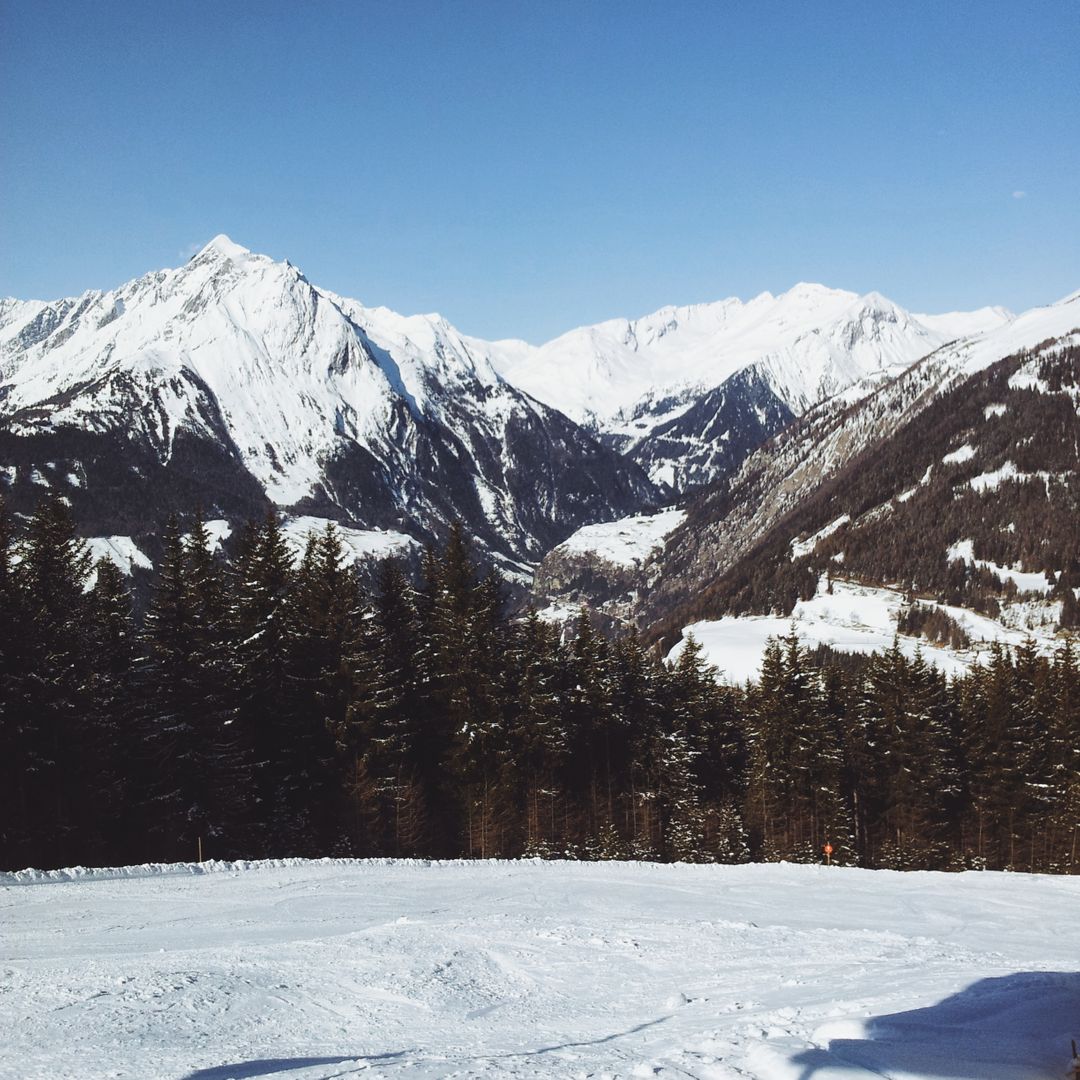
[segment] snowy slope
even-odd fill
[[[684,392],[710,390],[750,365],[758,365],[782,401],[797,414],[842,388],[869,377],[897,372],[957,336],[1008,322],[1012,316],[1001,308],[933,317],[913,316],[876,292],[864,295],[802,282],[778,297],[766,292],[745,303],[735,298],[708,304],[665,308],[644,318],[613,320],[570,332],[534,350],[512,343],[496,361],[496,366],[511,382],[580,421],[614,429],[643,400],[687,399]]]
[[[962,675],[973,665],[988,660],[990,647],[995,642],[1017,648],[1030,638],[1042,654],[1052,655],[1061,643],[1054,633],[1059,606],[1046,605],[1046,623],[1040,626],[1034,620],[1044,606],[1029,602],[1006,610],[1002,619],[993,619],[965,608],[923,601],[921,607],[940,610],[955,620],[972,641],[967,649],[952,649],[898,631],[898,618],[909,605],[902,591],[833,579],[831,594],[826,581],[822,581],[814,598],[798,601],[789,616],[741,615],[696,622],[683,628],[683,639],[672,648],[668,658],[676,660],[690,635],[702,646],[706,661],[717,668],[723,681],[738,684],[758,679],[768,639],[788,636],[793,629],[802,645],[810,649],[826,644],[838,652],[865,654],[888,651],[895,639],[909,658],[920,652],[924,660],[948,675]],[[1039,575],[1019,575],[1028,584],[1038,585]],[[1023,625],[1009,615],[1026,616],[1027,622]],[[1046,591],[1044,577],[1037,591]]]
[[[591,555],[615,565],[631,567],[640,565],[662,545],[663,539],[683,522],[686,514],[679,510],[666,510],[656,514],[638,516],[582,527],[552,551],[552,555]]]
[[[1013,313],[1000,306],[988,306],[969,312],[950,312],[936,315],[920,313],[913,315],[914,319],[932,331],[941,335],[947,340],[956,340],[992,330],[1011,322],[1015,317]]]
[[[63,430],[113,438],[105,457],[117,458],[116,436],[150,454],[158,465],[188,468],[187,479],[205,477],[206,446],[213,448],[215,466],[226,476],[217,487],[240,489],[242,471],[276,506],[334,516],[359,526],[414,530],[425,539],[455,517],[463,519],[488,546],[512,558],[534,558],[582,523],[647,506],[654,494],[641,472],[557,413],[508,385],[477,350],[439,316],[406,317],[335,296],[312,285],[294,266],[250,252],[220,235],[182,267],[148,274],[117,289],[53,303],[5,301],[0,305],[0,428],[38,442]],[[65,459],[71,441],[50,456]]]
[[[420,546],[413,537],[391,530],[358,530],[335,524],[336,531],[342,543],[347,562],[406,555]],[[299,559],[310,540],[319,537],[331,523],[326,519],[306,515],[288,519],[282,525],[282,535],[294,556]]]
[[[172,1080],[502,1077],[651,1077],[688,1080],[1047,1080],[1064,1076],[1079,1005],[1080,879],[994,873],[902,873],[792,865],[708,866],[608,863],[359,863],[327,862],[132,868],[139,878],[0,886],[1,1024],[0,1075],[5,1080]]]

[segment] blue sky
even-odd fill
[[[1080,3],[1062,2],[756,3],[515,2],[377,3],[88,3],[0,0],[0,295],[52,297],[110,285],[181,259],[217,233],[300,266],[311,280],[364,301],[407,312],[439,310],[469,334],[541,341],[573,326],[663,306],[783,290],[801,279],[885,294],[913,310],[943,310],[1001,303],[1019,310],[1080,288]]]

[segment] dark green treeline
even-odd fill
[[[608,643],[582,617],[568,640],[535,616],[507,619],[496,577],[478,577],[459,531],[441,553],[427,553],[419,588],[393,560],[382,565],[376,589],[362,588],[332,527],[294,561],[273,518],[246,529],[230,564],[215,554],[202,522],[168,528],[148,612],[136,626],[125,578],[108,560],[92,565],[61,500],[47,500],[16,539],[0,514],[0,867],[100,865],[196,858],[236,858],[333,855],[617,858],[739,862],[757,858],[818,861],[828,840],[836,862],[890,868],[1006,868],[1058,872],[1080,871],[1080,667],[1071,642],[1047,660],[1030,647],[992,653],[988,663],[954,682],[895,647],[854,669],[814,662],[792,637],[771,643],[758,686],[719,686],[692,641],[674,665],[661,663],[631,635]]]

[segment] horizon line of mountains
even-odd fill
[[[207,518],[235,523],[276,509],[297,520],[336,519],[370,555],[416,547],[443,537],[452,521],[461,521],[489,560],[525,588],[539,565],[547,587],[612,611],[645,629],[701,613],[686,598],[710,589],[780,531],[785,545],[847,515],[840,537],[858,528],[860,515],[842,512],[820,493],[876,453],[874,498],[920,491],[919,477],[892,492],[897,447],[914,460],[921,444],[910,433],[950,395],[992,380],[994,365],[1067,351],[1080,335],[1080,293],[1018,315],[998,307],[939,315],[912,314],[881,296],[800,284],[782,294],[663,309],[643,318],[612,320],[571,331],[541,346],[468,337],[440,317],[374,309],[315,286],[293,265],[250,252],[219,235],[182,267],[149,273],[113,289],[50,302],[0,300],[0,494],[16,514],[28,514],[45,489],[63,494],[84,536],[127,540],[152,563],[160,522],[199,507]],[[1011,465],[1007,484],[1024,486],[1023,476],[1071,474],[1061,455],[1069,423],[1047,443],[1004,399],[961,431],[936,431],[947,454],[967,445],[954,465],[987,473]],[[584,527],[665,510],[682,509],[681,523],[624,565],[603,555],[551,570],[544,558]],[[769,556],[773,586],[744,587],[734,607],[727,589],[715,610],[753,610],[807,591],[776,584],[792,571]],[[1068,372],[1048,382],[1033,368],[1017,394],[1044,393],[1048,411],[1071,402]],[[974,561],[1031,565],[1039,553],[1012,549],[993,558],[977,535]],[[1055,496],[1045,495],[1068,522],[1076,497],[1068,480]],[[959,513],[954,484],[936,494],[935,513]],[[817,573],[814,546],[786,562]]]

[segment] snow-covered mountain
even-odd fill
[[[709,390],[748,366],[758,364],[786,405],[798,414],[843,387],[880,372],[896,372],[950,340],[1009,322],[1013,316],[1002,307],[935,316],[913,315],[877,293],[859,294],[802,282],[779,296],[766,292],[746,302],[732,298],[713,303],[664,308],[640,319],[617,319],[577,329],[534,349],[517,342],[491,344],[494,364],[512,383],[581,422],[610,428],[627,419],[643,400],[653,400],[688,389]]]
[[[836,599],[821,600],[818,581],[835,554],[834,576],[850,571],[879,599],[906,565],[917,582],[936,581],[949,572],[950,551],[968,552],[968,563],[994,588],[988,574],[1026,589],[1048,569],[1056,570],[1059,587],[1068,559],[1050,560],[1052,531],[1071,519],[1075,536],[1074,430],[1077,414],[1076,378],[1052,358],[1080,342],[1080,292],[938,349],[891,379],[859,382],[811,409],[747,458],[728,480],[688,501],[686,518],[633,574],[609,572],[598,559],[569,566],[553,552],[537,572],[540,608],[583,602],[646,630],[662,629],[670,642],[690,623],[757,613],[762,620],[725,622],[714,639],[730,643],[756,627],[788,625],[799,597],[808,615],[838,610]],[[1001,637],[1029,629],[1031,620],[1048,620],[1051,636],[1061,613],[1060,597],[1039,611],[1017,608],[1017,625],[1002,623]],[[580,549],[590,533],[585,529],[558,550]],[[873,641],[894,633],[880,618],[873,626]],[[1032,501],[1021,514],[1004,497]],[[971,636],[986,629],[969,614]],[[852,638],[847,624],[835,633]]]
[[[152,273],[107,292],[94,291],[54,303],[9,301],[0,303],[0,447],[12,487],[60,484],[73,502],[96,500],[96,528],[113,535],[131,531],[99,511],[103,499],[116,505],[115,518],[137,518],[141,501],[153,509],[187,509],[194,500],[224,518],[250,513],[263,502],[360,526],[402,529],[426,539],[457,517],[490,549],[507,559],[530,562],[582,524],[634,511],[651,502],[655,493],[642,472],[555,410],[529,398],[500,377],[482,352],[438,316],[403,317],[383,309],[368,309],[315,287],[294,266],[252,253],[220,235],[181,268]]]
[[[1003,307],[933,316],[912,315],[876,292],[864,295],[802,282],[778,297],[766,292],[744,303],[737,299],[684,307],[668,307],[643,318],[614,320],[572,331],[534,350],[515,341],[490,346],[495,365],[513,384],[606,435],[619,449],[637,459],[656,480],[684,490],[735,470],[749,452],[810,407],[840,391],[892,377],[948,341],[1009,323],[1012,317]]]
[[[181,268],[154,272],[114,289],[56,302],[0,300],[0,490],[16,510],[26,510],[45,487],[58,488],[72,504],[84,533],[114,540],[152,531],[165,514],[201,505],[207,517],[235,522],[276,505],[302,522],[332,517],[356,533],[359,547],[380,547],[387,535],[426,542],[457,518],[508,568],[528,569],[580,527],[650,512],[680,491],[730,477],[690,519],[671,539],[679,554],[666,565],[664,589],[693,589],[737,557],[807,493],[863,449],[886,437],[930,399],[977,369],[1074,326],[1075,297],[1015,318],[1001,307],[940,315],[912,315],[884,298],[801,284],[783,294],[663,310],[642,319],[612,321],[570,332],[538,348],[519,341],[486,342],[462,334],[438,315],[403,316],[319,289],[294,267],[251,252],[220,235]]]

